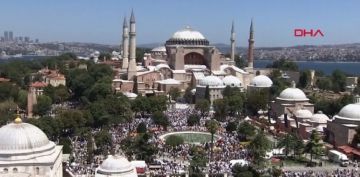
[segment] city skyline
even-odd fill
[[[254,18],[255,40],[255,47],[266,47],[308,45],[338,44],[355,43],[360,42],[360,36],[358,30],[360,26],[360,19],[356,18],[356,8],[360,3],[354,0],[343,2],[335,0],[328,1],[322,0],[314,2],[309,0],[293,3],[283,0],[266,3],[258,1],[242,1],[226,0],[220,3],[216,1],[198,1],[194,2],[186,1],[172,1],[169,7],[169,1],[159,0],[154,2],[125,0],[120,2],[111,0],[105,2],[96,0],[92,1],[81,0],[74,2],[66,0],[59,2],[49,2],[42,0],[34,2],[29,2],[22,0],[1,2],[5,7],[0,13],[1,26],[0,31],[11,30],[16,34],[24,34],[38,38],[45,42],[59,41],[64,42],[84,42],[119,45],[121,41],[122,21],[124,16],[129,17],[132,8],[137,18],[138,44],[156,43],[163,44],[174,32],[183,28],[188,25],[202,33],[212,43],[222,43],[229,44],[231,24],[234,20],[237,46],[246,47],[248,38],[251,18]],[[310,38],[296,38],[293,34],[295,28],[320,29],[324,33],[324,37]]]

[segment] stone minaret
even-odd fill
[[[136,39],[135,22],[135,17],[133,11],[131,12],[130,23],[130,33],[129,54],[129,59],[128,76],[128,80],[133,80],[134,76],[135,76],[137,71],[136,68]]]
[[[122,48],[123,52],[122,53],[123,56],[122,57],[123,61],[122,65],[122,69],[126,70],[127,68],[128,70],[128,64],[129,60],[128,62],[129,52],[129,31],[128,24],[125,16],[124,18],[123,27],[123,31]]]
[[[254,35],[253,24],[253,20],[251,20],[250,30],[250,34],[248,42],[249,43],[248,50],[248,66],[249,68],[253,68],[253,62],[254,58],[253,54],[254,46]]]
[[[233,62],[235,58],[235,35],[234,26],[234,22],[232,22],[231,33],[230,41],[231,43],[231,52],[230,57]]]

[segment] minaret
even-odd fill
[[[254,34],[253,25],[253,20],[251,20],[250,30],[250,34],[248,42],[249,43],[248,50],[248,66],[249,68],[253,68],[253,62],[254,58],[253,54],[254,46],[254,36],[253,32]]]
[[[128,62],[129,52],[129,30],[127,21],[125,16],[124,18],[123,27],[123,31],[122,48],[123,52],[122,53],[123,57],[122,55],[123,62],[122,65],[122,69],[127,70],[128,68],[128,64],[129,60]]]
[[[230,57],[233,62],[235,58],[235,35],[234,26],[234,22],[232,22],[231,33],[230,41],[231,43],[231,53]]]
[[[133,78],[136,74],[137,70],[136,69],[136,39],[135,22],[135,17],[133,11],[131,12],[130,23],[130,33],[129,54],[129,59],[128,76],[128,80],[133,80]]]

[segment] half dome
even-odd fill
[[[255,76],[252,80],[250,84],[251,86],[256,87],[263,88],[261,87],[266,88],[271,87],[273,83],[269,77],[264,75],[257,75],[259,76]]]

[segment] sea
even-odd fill
[[[324,74],[329,75],[335,70],[338,69],[344,72],[349,75],[354,76],[360,76],[360,62],[335,62],[329,61],[325,62],[321,61],[295,61],[299,67],[300,70],[304,70],[311,69],[318,71],[322,71]],[[254,63],[254,67],[257,68],[267,68],[265,67],[273,62],[274,61],[270,60],[255,60]],[[17,58],[13,58],[5,60],[0,60],[0,62],[5,61],[11,61],[12,59],[29,60],[43,59],[51,56],[22,56],[24,57]]]
[[[330,76],[332,72],[337,69],[342,71],[349,75],[354,76],[360,76],[360,62],[334,62],[328,61],[330,62],[316,61],[296,61],[294,62],[298,64],[299,70],[303,70],[312,69],[317,71],[321,71],[325,74]],[[270,60],[255,60],[254,63],[254,67],[257,68],[266,68],[267,65],[272,63],[274,61]]]

